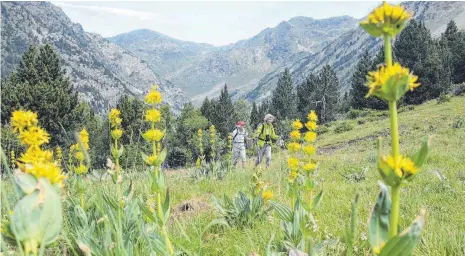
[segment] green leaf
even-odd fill
[[[123,154],[124,150],[124,146],[122,145],[121,145],[118,151],[118,157],[121,157]]]
[[[37,180],[33,175],[24,173],[20,171],[16,171],[14,175],[14,178],[18,189],[21,195],[27,194],[31,194],[33,192],[37,189]]]
[[[387,186],[380,182],[379,183],[381,191],[380,192],[374,208],[369,219],[368,228],[368,239],[370,244],[372,248],[378,248],[387,241],[388,236],[391,201]]]
[[[361,23],[360,22],[360,27],[361,27],[369,34],[374,37],[379,37],[383,35],[380,29],[376,26],[371,24]]]
[[[402,233],[390,239],[382,249],[379,255],[382,256],[397,256],[410,255],[416,246],[420,241],[421,232],[424,226],[425,222],[425,211],[426,210],[422,209],[417,217],[408,229],[403,231]]]
[[[131,201],[133,197],[134,193],[134,188],[132,180],[130,180],[130,183],[127,190],[124,192],[124,196],[126,201]]]
[[[145,153],[141,152],[141,155],[144,162],[148,163],[149,161],[149,155],[148,157]]]
[[[157,157],[154,165],[156,166],[160,166],[165,160],[167,155],[167,150],[168,149],[164,148]]]
[[[13,214],[11,217],[11,228],[12,232],[19,241],[34,239],[45,245],[52,243],[57,239],[62,227],[62,223],[63,219],[62,214],[61,200],[57,191],[46,178],[40,178],[37,185],[39,189],[29,195],[24,196],[15,207]]]
[[[163,213],[163,218],[164,218],[163,222],[166,223],[169,217],[170,207],[170,202],[169,191],[166,192],[165,200],[162,207]]]
[[[288,222],[292,222],[293,218],[293,213],[291,209],[287,206],[278,202],[271,200],[269,202],[271,206],[275,209],[280,219]]]
[[[320,191],[313,200],[312,203],[312,208],[310,209],[315,209],[318,205],[321,200],[323,195],[323,191]]]
[[[419,152],[416,153],[412,158],[412,159],[414,162],[416,167],[418,167],[418,168],[422,166],[427,157],[429,149],[429,146],[432,138],[430,135],[424,142]]]

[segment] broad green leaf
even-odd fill
[[[37,189],[37,180],[33,175],[24,173],[24,172],[18,170],[14,173],[14,177],[17,188],[21,195],[27,194],[31,194],[33,192]]]
[[[288,222],[292,222],[293,218],[293,213],[291,209],[287,206],[278,202],[271,200],[269,202],[271,206],[275,209],[280,219]]]
[[[420,214],[414,221],[408,229],[404,231],[400,234],[390,239],[382,249],[379,255],[382,256],[399,256],[410,255],[416,246],[420,241],[421,232],[424,226],[425,222],[425,210],[421,210]]]
[[[159,166],[165,161],[167,154],[167,150],[168,149],[164,148],[157,157],[155,164],[155,166]]]
[[[123,154],[124,150],[124,146],[122,145],[121,145],[118,151],[118,157],[120,158]]]
[[[142,152],[141,153],[142,158],[145,163],[149,163],[149,159],[148,161],[149,157],[149,156]]]
[[[412,158],[412,159],[414,162],[416,167],[418,167],[418,168],[422,166],[427,157],[429,149],[429,146],[432,138],[431,136],[425,140],[419,152],[416,153]]]
[[[373,210],[369,219],[368,228],[368,239],[370,244],[372,248],[378,248],[387,241],[389,226],[389,219],[390,215],[391,201],[389,193],[387,186],[380,182],[379,183],[381,191],[380,192]]]
[[[323,191],[320,191],[315,197],[312,202],[312,209],[315,209],[318,205],[321,200],[323,195]]]
[[[169,217],[170,207],[170,202],[169,191],[166,192],[165,200],[162,207],[163,213],[164,223],[166,223]]]

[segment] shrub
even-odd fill
[[[438,97],[437,102],[439,104],[443,104],[441,103],[449,102],[451,98],[451,95],[447,94],[442,94]]]
[[[317,132],[319,134],[323,134],[328,132],[329,130],[329,128],[325,125],[323,126],[318,127]]]
[[[171,168],[175,168],[184,167],[189,158],[188,155],[187,151],[185,148],[175,147],[171,149],[170,149],[167,156],[166,162],[167,166]]]
[[[334,130],[334,132],[338,134],[341,133],[352,130],[353,128],[353,127],[350,123],[346,122],[342,122],[338,124],[337,125]]]
[[[354,119],[365,116],[367,115],[368,111],[361,110],[357,109],[353,109],[351,108],[348,113],[348,118],[350,119]]]
[[[458,96],[464,94],[465,94],[465,83],[461,83],[463,84],[456,85],[454,91],[454,95]]]

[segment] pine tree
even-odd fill
[[[355,109],[368,108],[368,101],[366,97],[365,97],[368,91],[366,84],[366,76],[369,71],[371,71],[372,63],[368,50],[365,51],[358,63],[353,74],[351,82],[351,102],[350,106]]]
[[[255,102],[253,102],[252,107],[251,113],[250,116],[250,126],[253,128],[257,126],[260,122],[261,117],[260,117],[257,106]]]
[[[419,81],[422,85],[412,92],[407,92],[403,99],[406,104],[419,104],[427,100],[435,98],[448,89],[447,79],[445,79],[448,75],[443,63],[443,59],[440,55],[440,50],[437,43],[432,38],[430,32],[423,23],[412,20],[400,34],[395,43],[395,51],[396,57],[401,64],[409,68],[415,75],[419,76]]]
[[[72,83],[61,68],[58,54],[50,45],[46,45],[39,48],[39,50],[32,46],[25,52],[16,71],[3,81],[1,94],[2,100],[1,119],[3,125],[8,122],[13,111],[21,108],[30,110],[38,113],[40,125],[52,135],[50,143],[51,146],[61,145],[64,148],[68,146],[72,140],[74,131],[80,127],[85,120],[79,107],[78,95],[74,90]]]
[[[296,97],[294,93],[290,71],[286,68],[285,70],[278,80],[276,89],[272,92],[271,110],[276,114],[277,119],[291,119],[295,117],[296,113]]]
[[[357,109],[365,108],[382,109],[387,109],[387,104],[383,101],[375,97],[364,98],[368,92],[368,88],[366,85],[366,76],[369,71],[377,70],[377,66],[384,63],[384,50],[385,49],[381,48],[378,53],[372,61],[368,50],[365,51],[358,63],[353,74],[351,82],[350,99],[350,107]]]
[[[302,83],[297,86],[297,110],[301,119],[305,119],[304,118],[308,113],[310,109],[313,109],[312,104],[312,95],[314,95],[316,87],[317,86],[315,82],[316,81],[316,77],[312,74],[310,74],[308,78]]]
[[[144,131],[148,128],[144,119],[144,112],[147,107],[143,101],[136,98],[125,95],[126,96],[121,97],[117,103],[116,107],[120,110],[121,114],[122,121],[121,126],[124,131],[122,138],[122,142],[125,144],[134,143],[138,141],[140,131]]]
[[[445,31],[441,37],[441,41],[446,44],[449,50],[450,56],[451,82],[456,84],[460,83],[465,82],[465,40],[462,34],[458,29],[456,24],[453,20],[448,23]]]
[[[250,120],[249,119],[251,113],[250,106],[247,101],[243,100],[236,100],[238,101],[234,102],[234,107],[235,115],[237,118],[237,120],[239,120],[249,123]]]
[[[215,104],[214,100],[210,101],[208,97],[206,97],[203,102],[200,108],[200,110],[203,116],[205,117],[211,122],[213,121],[214,105]]]
[[[211,122],[216,126],[216,130],[220,133],[223,138],[227,137],[228,133],[233,129],[237,118],[235,114],[234,107],[230,96],[228,91],[226,83],[223,89],[222,89],[220,97],[215,105],[213,116]]]
[[[258,107],[258,120],[257,125],[263,122],[263,120],[266,114],[268,114],[270,111],[271,105],[271,101],[269,100],[264,100]],[[256,128],[257,126],[253,127]]]
[[[321,122],[325,123],[334,120],[335,115],[338,107],[339,94],[338,90],[339,86],[339,82],[335,72],[329,65],[325,65],[320,71],[316,80],[317,87],[314,95],[312,98],[313,103],[316,105],[316,111],[321,120]]]

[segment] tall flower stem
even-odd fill
[[[391,193],[392,199],[391,209],[390,218],[390,222],[388,235],[388,239],[390,239],[398,234],[398,220],[400,205],[400,194],[401,188],[399,184],[398,186],[392,187]]]
[[[392,54],[391,39],[389,35],[385,35],[384,38],[384,46],[385,58],[386,66],[392,66]]]
[[[400,154],[399,137],[398,126],[397,105],[397,101],[389,101],[389,106],[391,129],[391,136],[392,152],[392,156],[396,161]],[[398,231],[398,223],[400,204],[400,193],[401,189],[399,185],[392,187],[391,194],[392,202],[391,206],[390,221],[388,236],[389,239],[397,235]],[[389,35],[385,35],[384,38],[385,62],[387,67],[392,66],[392,53],[391,40]]]
[[[157,211],[159,218],[161,222],[161,227],[164,239],[165,239],[165,243],[168,249],[169,253],[169,255],[174,255],[174,250],[168,235],[164,221],[162,209],[161,197],[161,193],[159,191],[157,194]]]

